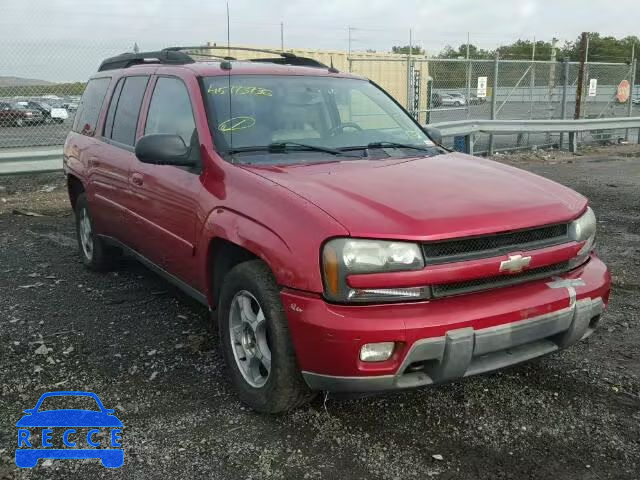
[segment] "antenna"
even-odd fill
[[[229,64],[224,66],[228,68],[228,90],[227,92],[229,100],[229,118],[228,120],[230,128],[229,133],[230,137],[229,142],[229,149],[233,148],[233,125],[232,106],[231,83],[231,62],[227,60],[224,61]],[[228,57],[230,57],[230,20],[229,7],[229,3],[227,0],[226,4],[227,22],[227,49]]]
[[[227,44],[228,56],[230,56],[230,19],[229,8],[229,4],[230,3],[226,2],[226,6],[227,24]]]

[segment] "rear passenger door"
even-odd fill
[[[138,223],[137,229],[141,234],[138,245],[140,249],[150,260],[191,285],[195,284],[193,262],[194,258],[198,197],[201,191],[200,168],[194,168],[147,164],[135,160],[132,167],[130,177],[132,191],[136,199],[133,207]],[[191,155],[199,161],[200,145],[194,117],[194,108],[186,84],[181,78],[174,76],[157,76],[149,102],[143,135],[166,133],[180,135],[186,145],[191,147]]]
[[[104,124],[101,149],[89,159],[91,177],[96,199],[101,204],[98,221],[104,225],[104,234],[111,236],[132,247],[135,236],[134,228],[135,222],[131,213],[135,200],[132,196],[129,181],[129,174],[132,164],[135,160],[134,147],[140,110],[150,75],[137,75],[120,78],[113,91]]]

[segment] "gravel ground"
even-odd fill
[[[571,186],[589,197],[599,219],[598,249],[613,271],[614,289],[609,308],[596,335],[568,350],[508,370],[434,388],[355,400],[316,399],[311,405],[281,416],[262,416],[240,405],[227,381],[207,312],[135,262],[129,261],[115,273],[99,274],[85,271],[76,252],[73,222],[60,175],[0,178],[0,478],[193,478],[248,479],[274,478],[425,479],[640,479],[640,150],[636,145],[584,152],[582,156],[538,152],[499,158]],[[92,390],[124,422],[125,465],[119,470],[105,470],[97,460],[41,461],[34,470],[18,470],[13,463],[16,440],[15,421],[47,390]]]

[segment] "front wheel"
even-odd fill
[[[253,260],[236,265],[225,277],[219,302],[218,323],[222,352],[235,388],[241,400],[252,408],[260,412],[273,413],[288,411],[309,401],[314,396],[303,380],[296,358],[289,332],[287,320],[280,298],[280,293],[272,273],[265,263],[260,260]]]
[[[23,119],[19,118],[15,120],[15,124],[17,127],[21,127],[24,126],[24,122]]]

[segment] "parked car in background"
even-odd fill
[[[78,108],[78,103],[74,101],[65,101],[61,102],[61,107],[71,112],[75,112]]]
[[[487,100],[486,97],[478,97],[475,93],[471,93],[470,95],[469,102],[470,105],[477,105],[481,104],[486,103]]]
[[[452,92],[448,94],[453,98],[455,107],[456,106],[462,106],[467,104],[467,100],[465,96],[461,93],[457,92]]]
[[[455,106],[459,107],[466,104],[466,100],[463,95],[462,98],[453,96],[452,94],[446,93],[434,93],[432,97],[433,105],[434,107],[447,106]]]
[[[30,109],[40,111],[43,116],[43,123],[62,123],[69,118],[67,110],[61,107],[54,107],[46,102],[31,100],[30,101],[24,102],[26,107]]]
[[[44,118],[43,114],[38,110],[27,108],[28,107],[17,102],[8,102],[4,101],[0,103],[0,124],[19,126],[30,125],[41,123]]]

